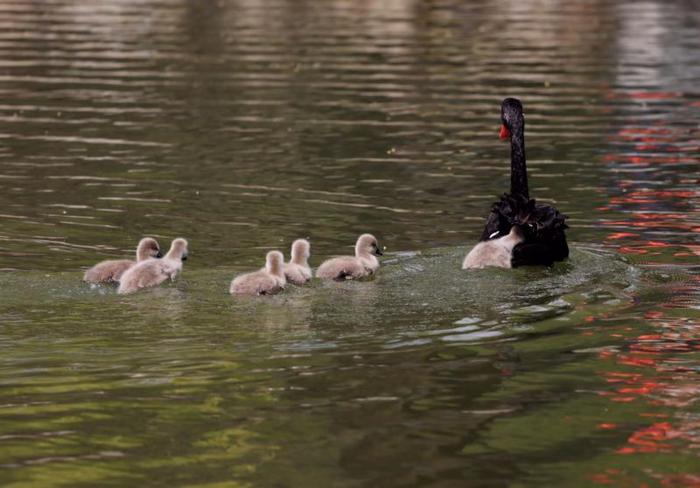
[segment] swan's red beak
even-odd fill
[[[502,124],[500,130],[499,137],[501,140],[505,140],[509,139],[511,135],[509,130],[508,129],[505,125],[506,124]]]

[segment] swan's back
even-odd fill
[[[520,225],[525,239],[513,248],[512,257],[512,263],[513,267],[524,265],[550,265],[557,261],[562,261],[568,257],[569,251],[565,231],[568,227],[565,221],[567,217],[551,205],[538,205],[534,199],[504,194],[500,200],[494,203],[481,236],[480,241],[486,241],[493,235],[506,235],[513,225]]]

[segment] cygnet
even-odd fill
[[[310,255],[310,243],[304,239],[298,239],[292,244],[291,253],[291,261],[284,263],[284,272],[287,282],[297,285],[302,285],[309,281],[312,277],[312,272],[308,262]]]
[[[465,258],[462,269],[479,269],[491,266],[491,267],[512,268],[512,252],[514,247],[525,240],[521,230],[517,226],[513,226],[508,234],[502,237],[481,242],[474,246]]]
[[[363,234],[358,239],[355,248],[355,256],[343,256],[330,259],[321,264],[317,271],[316,276],[324,279],[343,280],[356,279],[372,275],[379,267],[379,261],[376,256],[383,255],[376,238],[370,234]]]
[[[233,279],[229,290],[231,294],[260,295],[270,295],[278,293],[284,288],[286,281],[284,270],[284,258],[282,253],[278,251],[269,251],[266,256],[266,267],[262,270],[241,275]]]
[[[187,259],[188,253],[188,244],[186,240],[182,238],[177,238],[171,244],[170,251],[161,259],[148,259],[137,264],[130,268],[122,275],[118,292],[120,294],[125,294],[132,293],[144,288],[156,286],[169,279],[173,282],[177,275],[181,272],[183,265],[183,261]]]

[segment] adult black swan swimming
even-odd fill
[[[526,163],[524,133],[525,123],[521,101],[514,98],[506,98],[502,103],[501,114],[502,124],[500,134],[501,139],[510,140],[511,146],[511,181],[510,192],[503,195],[500,201],[494,203],[479,241],[485,241],[508,235],[513,226],[518,226],[523,234],[523,240],[513,248],[511,262],[513,267],[524,265],[551,265],[568,257],[569,251],[565,235],[566,217],[551,205],[538,205],[535,200],[529,197]]]

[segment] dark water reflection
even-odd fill
[[[298,2],[270,1],[73,3],[60,1],[0,4],[0,483],[6,486],[98,485],[297,486],[480,486],[531,485],[697,486],[699,343],[698,229],[699,10],[690,2],[504,2],[478,1]],[[572,259],[552,269],[467,274],[456,271],[468,245],[478,237],[488,206],[508,185],[507,149],[497,139],[499,101],[510,94],[525,101],[532,194],[571,215]],[[390,252],[378,277],[370,282],[313,286],[267,300],[231,300],[225,292],[233,273],[259,265],[264,251],[309,235],[315,263],[345,249],[363,231],[375,232]],[[191,239],[191,258],[178,285],[127,298],[80,284],[81,269],[100,259],[127,254],[143,234]]]

